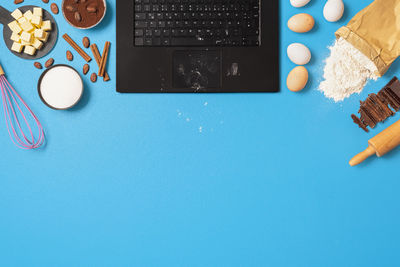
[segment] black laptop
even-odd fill
[[[117,91],[123,93],[136,92],[140,93],[223,92],[274,92],[279,91],[279,15],[278,0],[117,0]]]

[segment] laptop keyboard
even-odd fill
[[[205,46],[260,46],[260,0],[132,0],[134,3],[134,45],[137,46]]]

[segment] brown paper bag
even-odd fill
[[[356,48],[373,61],[377,68],[379,73],[375,73],[380,76],[384,75],[392,63],[400,54],[400,0],[376,0],[353,17],[347,25],[341,28],[336,32],[336,36],[344,38]]]

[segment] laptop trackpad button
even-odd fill
[[[192,51],[175,51],[173,54],[173,88],[187,88],[196,91],[206,91],[207,88],[221,88],[221,51],[217,50],[198,51],[200,50]]]

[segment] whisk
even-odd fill
[[[13,143],[20,148],[25,149],[34,149],[40,147],[43,143],[44,139],[44,135],[43,128],[36,116],[28,106],[25,102],[15,90],[6,79],[4,71],[0,64],[0,86],[2,98],[3,105],[4,115],[6,122],[8,132]],[[23,106],[27,110],[35,122],[39,133],[36,140],[32,130],[32,129],[28,122],[28,120],[23,111]],[[20,121],[22,117],[26,127],[22,127]],[[30,134],[25,134],[23,128],[27,130],[24,130]],[[22,103],[22,109],[20,104],[18,102]]]

